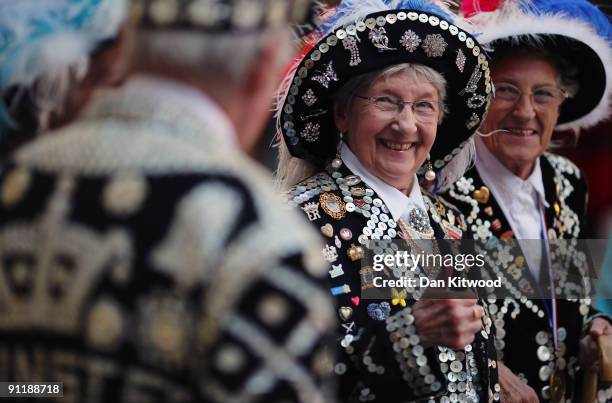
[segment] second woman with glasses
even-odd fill
[[[585,238],[586,182],[584,174],[568,159],[549,152],[555,130],[583,129],[609,118],[612,75],[611,31],[608,17],[587,1],[535,1],[529,2],[506,0],[496,12],[476,14],[473,19],[482,34],[479,39],[494,49],[491,76],[495,85],[495,96],[480,130],[484,137],[477,137],[475,167],[469,170],[448,193],[448,199],[461,210],[487,248],[492,277],[502,276],[507,297],[491,301],[490,312],[496,320],[496,341],[500,356],[499,373],[503,402],[572,401],[611,401],[612,388],[601,383],[598,397],[587,397],[579,369],[597,370],[597,341],[599,336],[612,335],[610,321],[591,307],[591,277],[579,238]]]

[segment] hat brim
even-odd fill
[[[495,58],[495,51],[501,47],[520,46],[528,46],[547,49],[565,59],[576,67],[579,89],[573,98],[567,99],[561,107],[557,130],[578,130],[591,127],[602,121],[610,118],[612,108],[610,96],[612,92],[612,51],[609,43],[595,32],[592,28],[582,21],[569,18],[563,15],[525,15],[518,14],[509,19],[499,15],[500,20],[495,20],[495,16],[484,16],[481,23],[487,27],[478,38],[482,43],[490,45],[493,50],[493,58]]]
[[[279,127],[291,154],[321,166],[335,155],[338,136],[334,121],[333,110],[334,96],[341,87],[353,77],[381,70],[387,67],[403,63],[414,63],[429,66],[442,74],[447,82],[446,116],[437,132],[436,140],[430,152],[433,163],[439,169],[448,163],[479,126],[488,105],[492,88],[487,57],[471,35],[438,16],[416,10],[394,10],[370,14],[360,23],[340,29],[322,38],[300,62],[281,108]],[[387,50],[379,49],[369,34],[382,28],[387,39]],[[409,30],[413,41],[401,41]],[[353,44],[346,43],[345,39],[352,36],[355,40]]]

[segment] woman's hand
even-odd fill
[[[448,347],[454,349],[461,349],[474,341],[476,333],[482,329],[482,318],[484,311],[482,307],[478,305],[476,299],[428,299],[418,301],[413,308],[416,329],[422,345],[426,348],[434,345]]]
[[[514,374],[507,366],[501,362],[498,362],[498,373],[501,390],[501,401],[505,403],[539,403],[539,399],[535,390],[528,385]]]
[[[579,346],[579,357],[582,368],[586,369],[597,370],[599,365],[598,358],[598,351],[597,338],[602,335],[612,335],[612,327],[606,319],[600,318],[596,318],[591,323],[588,334],[581,339]]]

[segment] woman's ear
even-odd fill
[[[340,133],[345,133],[348,129],[348,108],[344,105],[334,104],[334,118],[336,127]]]

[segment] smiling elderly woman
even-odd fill
[[[298,63],[287,77],[278,120],[282,144],[277,179],[286,190],[289,204],[300,208],[328,241],[321,253],[330,264],[330,291],[337,298],[340,335],[340,360],[333,368],[340,377],[340,401],[382,401],[436,399],[443,401],[486,401],[499,398],[491,322],[481,302],[473,298],[414,301],[421,291],[410,287],[387,289],[384,297],[370,298],[367,293],[374,287],[373,271],[365,262],[364,253],[372,241],[400,240],[391,246],[412,245],[414,240],[459,239],[467,228],[459,213],[451,205],[420,188],[418,174],[424,174],[433,190],[450,186],[468,165],[471,150],[463,146],[479,125],[491,92],[488,63],[475,40],[457,26],[459,22],[446,9],[431,2],[406,1],[391,10],[385,2],[373,0],[365,2],[343,2],[315,39],[318,43]],[[406,271],[394,271],[392,279],[406,277]]]

